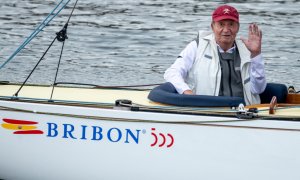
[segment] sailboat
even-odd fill
[[[84,84],[60,83],[55,82],[51,85],[20,84],[3,81],[0,84],[0,179],[162,179],[300,179],[298,168],[300,164],[300,143],[300,95],[297,91],[282,84],[268,84],[267,89],[261,96],[262,104],[248,106],[244,106],[241,99],[225,99],[220,97],[187,96],[177,94],[173,86],[169,83],[161,84],[152,89],[132,87],[112,87]],[[43,22],[2,66],[9,62],[20,51],[52,20],[69,2],[62,0]],[[67,27],[67,23],[53,41],[58,40],[64,43]]]

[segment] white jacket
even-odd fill
[[[214,34],[205,32],[199,32],[199,43],[195,57],[193,62],[190,66],[185,64],[184,59],[179,59],[176,66],[176,62],[165,72],[165,78],[169,83],[170,81],[181,94],[180,89],[187,89],[184,84],[196,94],[203,95],[209,95],[218,96],[220,87],[221,79],[221,71],[217,46],[215,39]],[[244,97],[246,104],[259,104],[260,102],[259,93],[263,92],[266,86],[266,83],[264,73],[264,67],[263,62],[259,62],[259,71],[251,70],[251,64],[250,53],[243,43],[236,39],[236,44],[239,51],[240,56],[241,60],[241,75],[243,83],[244,91]],[[184,68],[180,67],[178,69],[178,64],[182,64]],[[253,84],[257,86],[254,88],[253,89]],[[182,86],[184,87],[177,87]]]

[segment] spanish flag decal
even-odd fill
[[[13,130],[14,131],[13,134],[43,134],[43,131],[39,130],[37,130],[37,126],[38,122],[31,121],[19,120],[4,118],[3,121],[4,123],[1,124],[2,127],[9,130]]]

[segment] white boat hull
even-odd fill
[[[107,109],[15,102],[0,101],[1,106],[16,109],[1,109],[0,115],[2,126],[0,130],[0,177],[4,179],[173,179],[266,179],[296,179],[300,179],[298,171],[300,164],[300,158],[298,154],[300,150],[300,123],[291,121],[255,120],[240,120],[232,118],[168,114],[162,113],[136,112]],[[17,130],[4,128],[5,119],[29,121],[37,122],[36,126],[43,134],[14,134]],[[18,130],[26,127],[25,125]]]

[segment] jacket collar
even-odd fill
[[[240,54],[241,62],[242,65],[246,63],[251,61],[250,57],[250,53],[243,42],[240,40],[236,39],[235,41]],[[211,33],[203,37],[203,39],[210,41],[216,51],[217,49],[217,44],[215,40],[215,37],[213,33]]]

